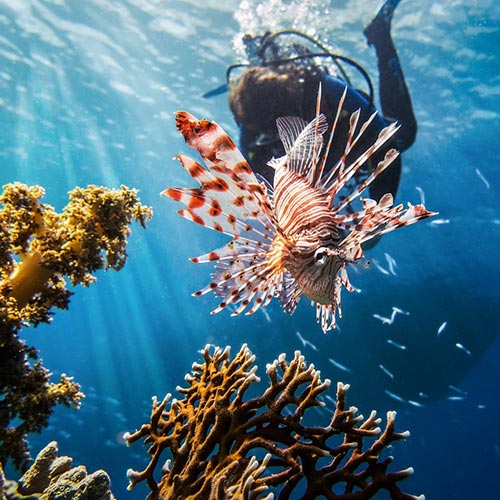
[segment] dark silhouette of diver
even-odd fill
[[[207,93],[206,97],[225,91],[229,86],[229,104],[240,130],[240,147],[255,172],[260,174],[272,183],[273,169],[266,164],[273,157],[284,156],[284,150],[277,134],[276,119],[281,116],[299,116],[309,121],[315,117],[318,87],[321,82],[323,96],[321,110],[325,115],[329,124],[333,123],[339,100],[346,86],[348,91],[337,137],[344,137],[348,129],[348,118],[356,109],[361,109],[361,122],[375,111],[372,85],[370,79],[362,67],[347,57],[330,53],[323,45],[304,34],[293,31],[284,31],[272,34],[267,33],[260,37],[245,36],[244,40],[250,64],[236,64],[229,67],[227,73],[228,85]],[[383,159],[387,150],[394,147],[401,152],[409,148],[415,140],[417,126],[412,107],[411,100],[390,31],[392,15],[400,0],[387,0],[374,18],[364,30],[368,44],[375,48],[378,62],[380,103],[382,109],[361,140],[348,157],[355,158],[373,142],[380,131],[390,122],[397,121],[401,126],[394,139],[375,155],[348,189],[352,189],[363,180],[377,163]],[[370,197],[378,201],[385,192],[396,196],[401,170],[400,157],[370,185]],[[354,88],[343,66],[345,62],[356,69],[365,79],[368,85],[368,94]],[[344,141],[338,141],[337,148],[332,147],[327,165],[333,166],[343,153]],[[243,73],[233,85],[231,75],[234,70],[243,68]],[[322,61],[331,63],[328,68]],[[332,65],[336,74],[331,74]]]

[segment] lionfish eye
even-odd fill
[[[323,265],[326,262],[327,258],[327,249],[323,247],[319,247],[315,252],[314,258],[315,260],[315,264],[319,265]]]

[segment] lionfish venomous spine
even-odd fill
[[[222,299],[214,314],[233,304],[232,315],[251,314],[277,297],[286,312],[293,313],[301,296],[307,296],[316,306],[316,317],[324,332],[336,326],[336,311],[341,317],[341,289],[354,290],[348,279],[346,265],[356,263],[363,257],[362,243],[383,234],[433,215],[423,205],[393,206],[392,195],[386,194],[377,202],[359,195],[393,162],[399,153],[392,148],[385,157],[355,190],[342,199],[336,199],[339,192],[377,150],[381,148],[397,131],[397,124],[391,124],[382,130],[375,142],[354,160],[348,161],[349,153],[360,140],[376,114],[358,127],[360,110],[351,115],[344,153],[333,169],[325,170],[326,160],[333,141],[337,140],[336,131],[345,98],[343,93],[327,144],[323,145],[323,136],[328,128],[325,117],[319,111],[320,93],[318,97],[318,107],[315,119],[309,123],[297,117],[284,117],[277,120],[278,131],[285,149],[285,156],[270,161],[269,166],[275,169],[273,188],[269,190],[256,176],[229,136],[214,122],[198,119],[183,110],[176,113],[176,125],[188,145],[197,150],[205,162],[206,168],[186,155],[176,157],[191,176],[199,184],[199,188],[169,188],[161,193],[187,206],[178,213],[191,221],[233,237],[230,242],[221,248],[191,259],[195,263],[215,262],[215,271],[209,284],[193,294],[199,296],[212,291]],[[363,208],[354,212],[344,210],[359,196]]]

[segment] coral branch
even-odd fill
[[[187,387],[177,389],[184,397],[176,401],[169,395],[160,403],[154,398],[150,422],[125,438],[129,444],[143,438],[153,459],[142,472],[129,471],[130,489],[144,479],[152,489],[149,499],[219,499],[236,498],[249,500],[267,498],[286,499],[300,487],[302,500],[315,498],[364,500],[373,497],[379,490],[386,490],[394,500],[407,500],[421,498],[401,492],[397,483],[412,474],[412,468],[396,472],[386,472],[392,457],[381,460],[380,455],[392,442],[409,437],[409,433],[397,433],[394,429],[395,412],[388,412],[384,432],[379,427],[381,421],[373,411],[365,421],[354,406],[346,409],[345,396],[349,386],[339,383],[337,387],[337,405],[327,427],[308,427],[302,421],[309,409],[323,405],[318,397],[331,385],[329,380],[322,381],[319,373],[312,364],[308,366],[298,350],[289,363],[284,354],[267,366],[268,386],[261,395],[244,401],[244,396],[249,387],[260,380],[256,374],[255,358],[245,344],[231,361],[229,349],[205,347],[202,352],[204,363],[194,363],[191,374],[186,375]],[[169,456],[159,482],[152,476],[166,449]]]

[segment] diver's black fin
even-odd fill
[[[228,87],[227,83],[226,83],[222,85],[205,93],[202,97],[205,98],[209,98],[214,97],[218,95],[220,95],[228,91]]]
[[[364,34],[369,45],[375,45],[377,41],[378,37],[380,37],[382,33],[389,33],[391,21],[396,8],[400,2],[400,0],[386,0],[386,1],[369,24],[364,28]]]

